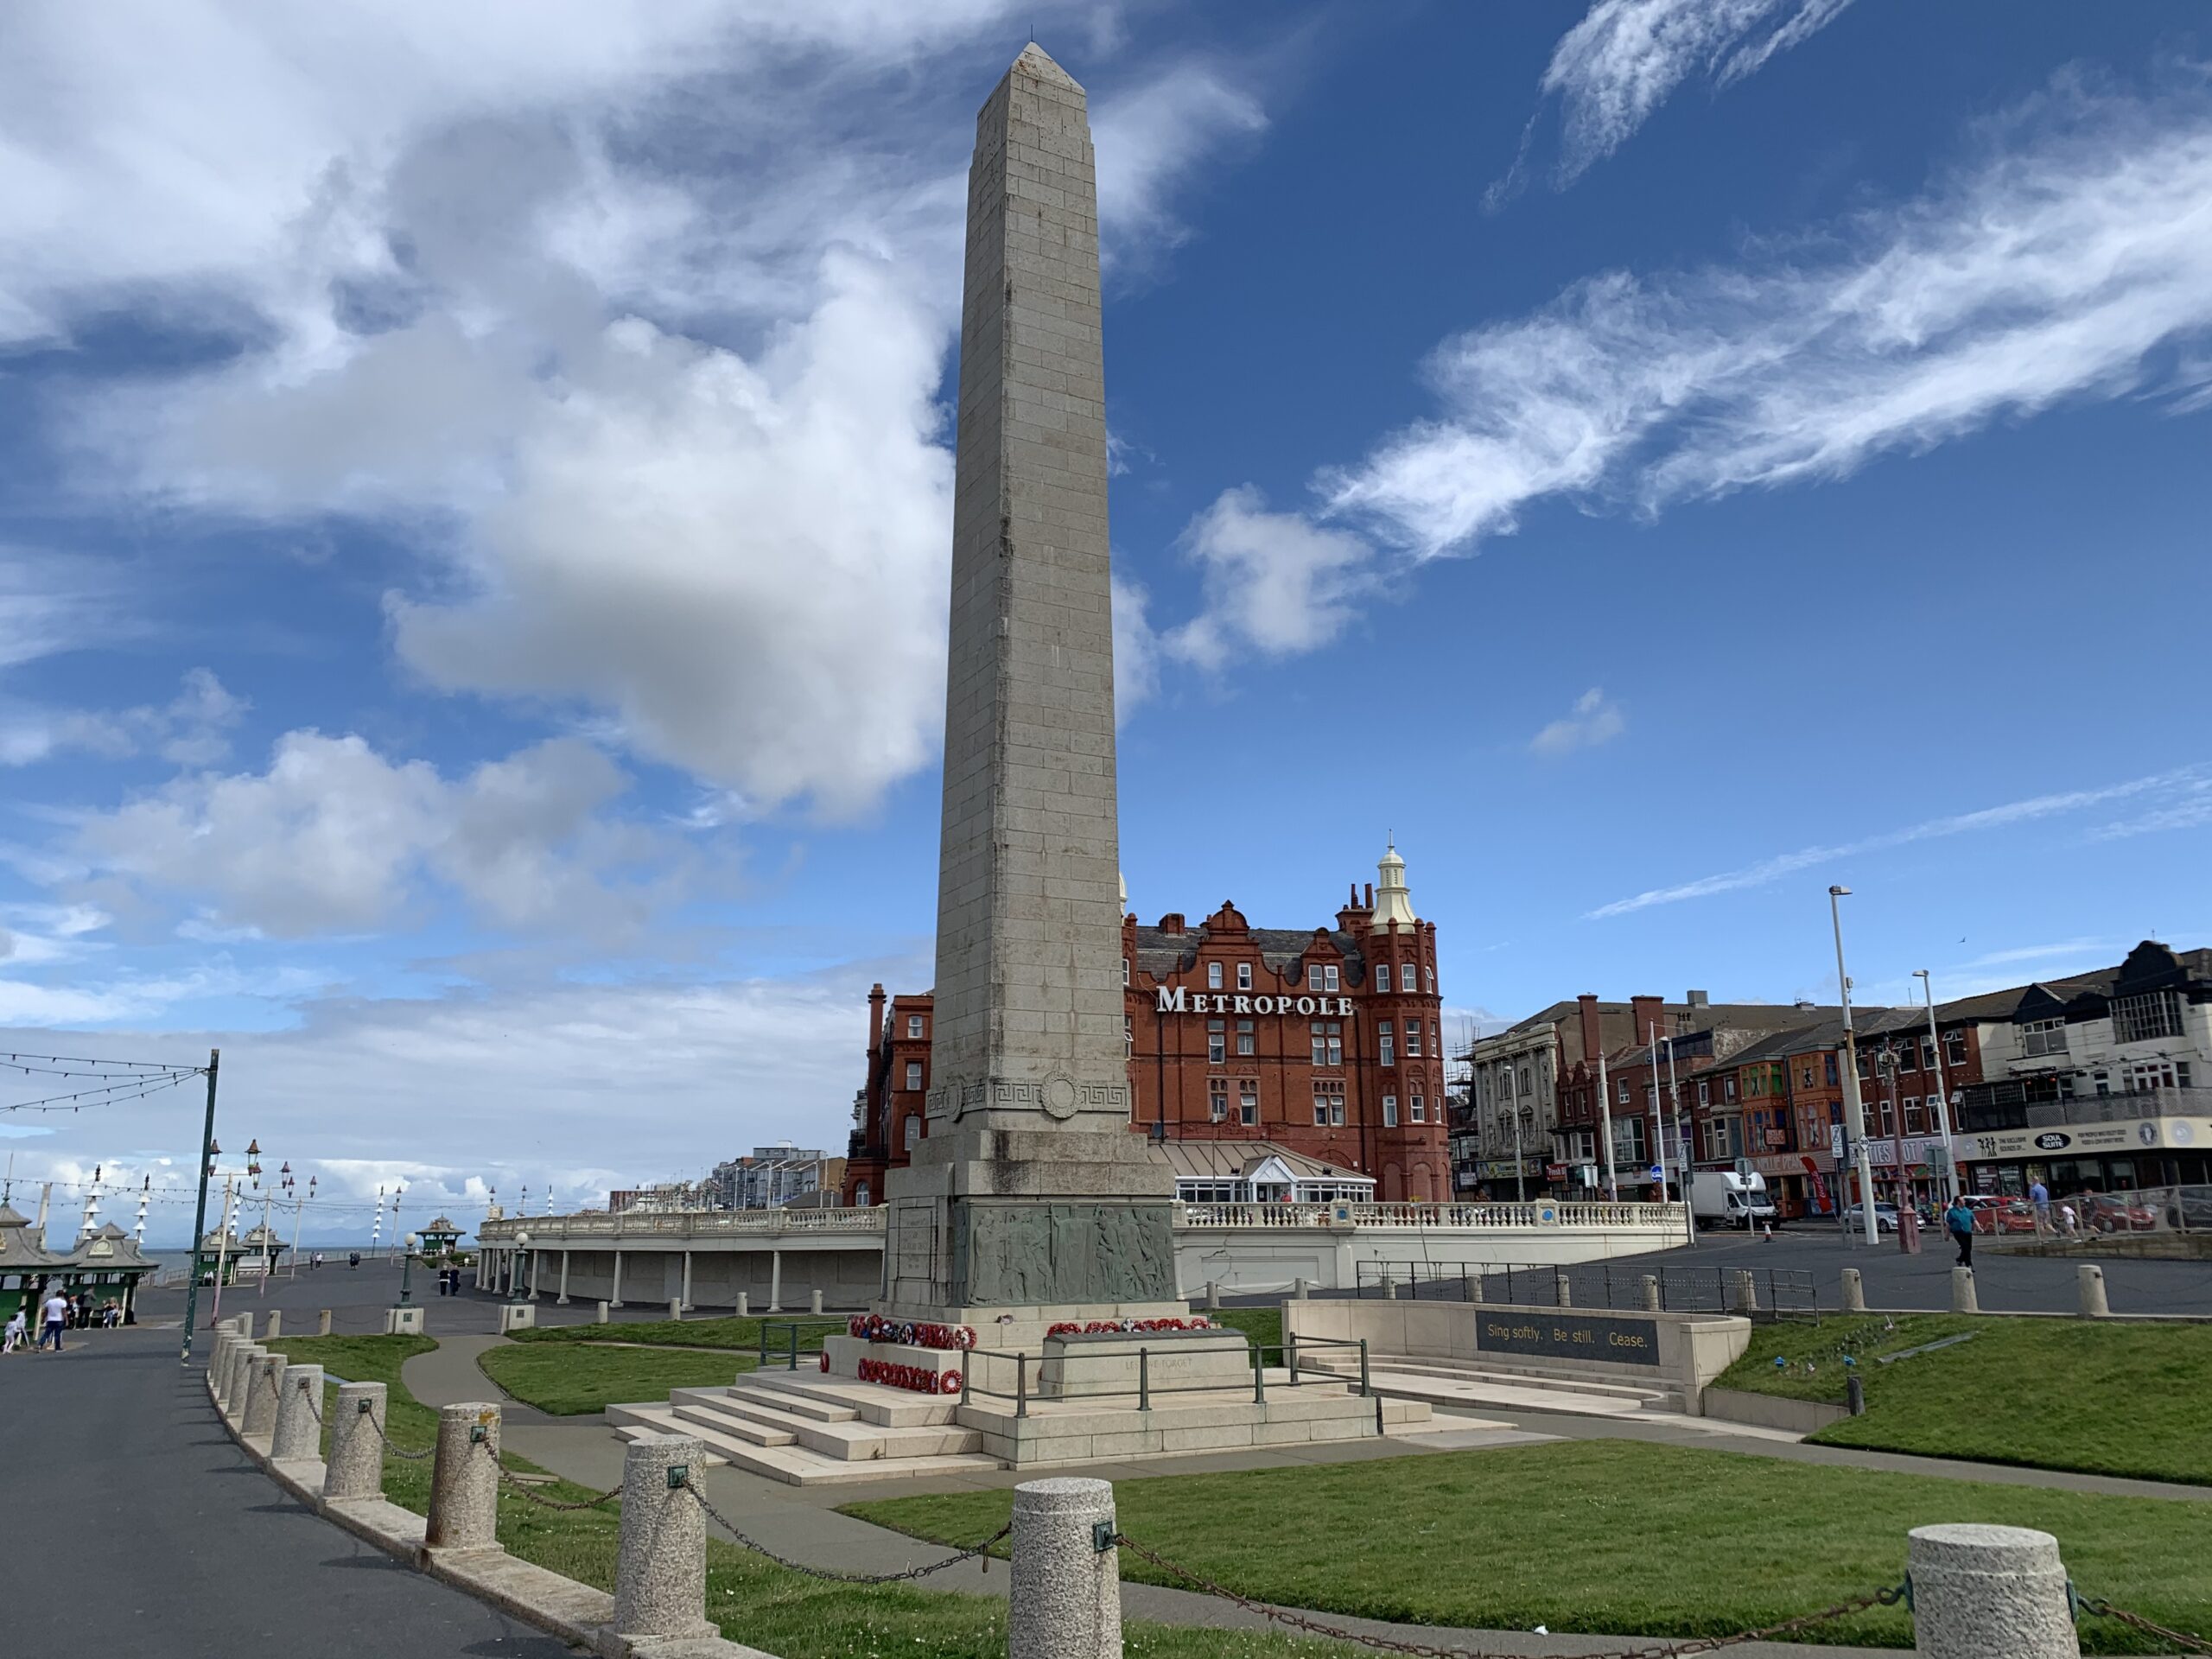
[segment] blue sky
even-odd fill
[[[1030,30],[1090,90],[1103,193],[1126,879],[1141,916],[1235,901],[1269,925],[1322,923],[1394,832],[1467,1020],[1509,1019],[1575,992],[1832,996],[1825,887],[1843,881],[1859,996],[1903,1001],[1923,966],[1949,995],[2113,961],[2142,936],[2201,944],[2212,781],[2192,672],[2212,587],[2212,40],[2194,6],[1905,8],[1870,0],[1606,0],[1593,7],[1307,7],[698,4],[544,7],[524,32],[491,7],[144,5],[13,16],[0,30],[0,1039],[31,1052],[189,1059],[224,1047],[224,1130],[319,1176],[334,1225],[385,1185],[471,1215],[487,1187],[569,1205],[779,1138],[842,1144],[871,980],[919,989],[930,977],[958,239],[974,111]],[[18,1179],[185,1179],[198,1116],[183,1090],[99,1112],[0,1114]]]

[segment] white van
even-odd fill
[[[1747,1229],[1774,1219],[1777,1212],[1767,1191],[1764,1176],[1757,1173],[1739,1173],[1734,1171],[1694,1170],[1691,1174],[1690,1200],[1694,1215],[1701,1224],[1734,1226]]]

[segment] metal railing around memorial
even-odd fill
[[[831,1319],[761,1320],[759,1325],[757,1369],[764,1370],[779,1368],[798,1370],[802,1360],[817,1363],[825,1337],[844,1333],[849,1326],[847,1319]]]
[[[1218,1379],[1179,1380],[1172,1370],[1164,1376],[1155,1372],[1155,1363],[1185,1359],[1172,1340],[1158,1346],[1139,1344],[1132,1370],[1128,1351],[1089,1355],[1077,1351],[1050,1356],[1012,1351],[971,1350],[961,1372],[959,1393],[963,1405],[976,1398],[1011,1402],[1015,1417],[1027,1419],[1033,1404],[1080,1402],[1087,1408],[1152,1410],[1154,1400],[1175,1395],[1242,1393],[1244,1385]],[[1280,1343],[1250,1343],[1249,1389],[1255,1403],[1265,1404],[1270,1369],[1285,1373],[1272,1386],[1300,1388],[1351,1383],[1356,1395],[1374,1399],[1377,1433],[1382,1433],[1382,1399],[1370,1386],[1369,1344],[1366,1341],[1293,1336]],[[1086,1364],[1099,1367],[1089,1381],[1104,1376],[1107,1386],[1069,1389],[1072,1371]],[[1327,1368],[1325,1351],[1344,1350],[1345,1360],[1357,1355],[1357,1377]],[[979,1380],[978,1361],[991,1361],[994,1375],[1002,1380],[1011,1366],[1012,1386],[988,1386]],[[1300,1352],[1317,1362],[1313,1367],[1301,1367]],[[1270,1352],[1282,1362],[1275,1368],[1266,1363]]]
[[[1681,1205],[1674,1204],[1531,1200],[1527,1202],[1329,1204],[1261,1203],[1185,1204],[1175,1206],[1176,1224],[1182,1227],[1236,1229],[1327,1228],[1489,1230],[1506,1232],[1563,1229],[1627,1230],[1679,1235],[1685,1230]]]
[[[1362,1262],[1356,1264],[1356,1296],[1490,1304],[1645,1312],[1743,1313],[1757,1320],[1801,1319],[1817,1321],[1821,1313],[1811,1271],[1770,1268],[1726,1268],[1689,1266],[1638,1267],[1634,1262],[1563,1265],[1421,1261]]]

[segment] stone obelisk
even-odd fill
[[[1123,1033],[1105,425],[1095,168],[1084,90],[1033,42],[1022,52],[981,111],[970,174],[957,412],[957,448],[932,1067],[926,1136],[890,1178],[883,1306],[912,1317],[989,1309],[1154,1308],[1175,1296],[1167,1173],[1131,1130]]]

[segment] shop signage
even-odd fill
[[[1484,1312],[1479,1315],[1478,1349],[1482,1351],[1656,1367],[1659,1363],[1656,1321],[1624,1318],[1508,1311]]]
[[[1944,1143],[1940,1136],[1909,1136],[1904,1141],[1904,1162],[1908,1167],[1921,1166],[1942,1166]],[[1893,1140],[1870,1138],[1866,1144],[1870,1161],[1873,1166],[1887,1168],[1897,1163],[1897,1146]]]
[[[1194,993],[1179,987],[1157,988],[1157,1012],[1220,1015],[1292,1015],[1307,1017],[1353,1018],[1356,1006],[1349,997],[1302,995],[1299,996],[1203,992]]]
[[[2060,1154],[2091,1155],[2149,1149],[2190,1147],[2212,1141],[2212,1119],[2174,1117],[2070,1125],[2063,1128],[2035,1128],[1966,1135],[1956,1138],[1961,1156],[1978,1160],[2010,1160]]]

